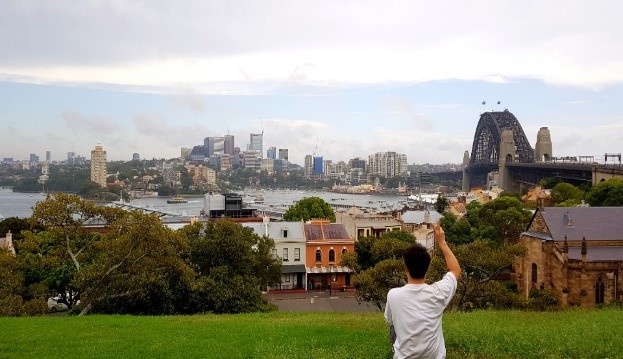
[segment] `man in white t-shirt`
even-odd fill
[[[405,270],[407,277],[407,284],[401,287],[392,289],[388,292],[385,313],[385,320],[389,323],[393,342],[394,358],[445,358],[446,352],[442,328],[442,313],[453,297],[457,287],[457,281],[461,274],[459,263],[445,241],[445,234],[440,225],[436,224],[433,227],[436,242],[444,257],[449,271],[441,280],[431,285],[426,284],[424,278],[430,264],[431,258],[425,247],[415,244],[406,249],[404,254]]]

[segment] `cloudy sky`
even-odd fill
[[[236,146],[246,149],[250,132],[264,132],[264,147],[289,148],[291,161],[302,164],[304,155],[314,153],[336,161],[388,150],[407,154],[408,163],[460,163],[464,150],[470,150],[479,115],[484,111],[508,109],[518,118],[533,146],[539,127],[550,127],[555,156],[592,155],[602,159],[604,152],[623,152],[623,21],[623,1],[320,1],[222,0],[142,1],[112,0],[0,1],[0,156],[26,160],[31,152],[43,157],[46,150],[51,150],[53,160],[63,160],[69,150],[88,157],[95,144],[104,145],[110,160],[129,160],[135,151],[143,158],[178,158],[181,148],[203,143],[203,137],[234,134]]]

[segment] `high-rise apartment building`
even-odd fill
[[[94,150],[91,151],[91,181],[95,182],[102,187],[106,187],[107,165],[106,152],[101,145],[96,145]]]
[[[279,149],[278,152],[278,158],[281,160],[285,161],[289,161],[288,156],[288,149]]]
[[[29,159],[29,160],[32,166],[32,164],[37,164],[39,161],[39,156],[35,154],[30,154]]]
[[[140,154],[138,153],[133,153],[132,160],[135,161],[140,161]]]
[[[47,163],[51,163],[51,151],[47,150],[46,153],[46,161]]]
[[[389,151],[391,152],[378,152],[369,156],[368,165],[367,167],[369,174],[390,178],[407,174],[407,162],[406,155]]]
[[[304,161],[304,173],[306,178],[310,178],[313,172],[313,156],[311,155],[306,155]]]

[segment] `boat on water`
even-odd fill
[[[188,201],[188,200],[182,197],[178,196],[175,196],[167,200],[167,203],[170,204],[174,204],[187,203]]]

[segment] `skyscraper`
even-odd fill
[[[233,155],[234,153],[234,136],[229,134],[224,136],[224,154]]]
[[[46,161],[47,163],[51,163],[51,151],[47,150],[46,153]]]
[[[278,158],[285,161],[288,161],[288,149],[279,149],[278,152]]]
[[[95,182],[102,187],[106,187],[107,165],[106,152],[101,145],[96,145],[94,150],[91,151],[91,181]]]
[[[270,159],[276,159],[277,152],[276,147],[269,147],[269,149],[267,151],[267,158]]]
[[[248,148],[249,150],[254,151],[258,151],[263,154],[263,133],[251,133],[250,136],[250,142]]]

